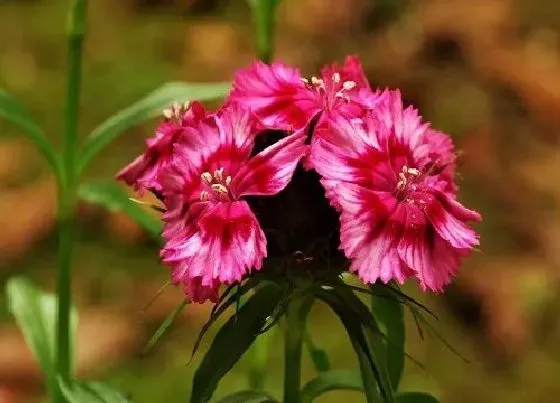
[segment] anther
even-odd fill
[[[347,90],[351,90],[356,87],[356,82],[352,81],[345,81],[342,85],[343,89],[349,91]]]
[[[408,168],[406,172],[411,175],[415,176],[419,176],[420,175],[420,171],[416,168]]]
[[[334,72],[336,73],[333,73],[333,82],[337,84],[340,82],[341,78],[339,73],[338,72]],[[344,85],[346,82],[343,84]]]
[[[300,77],[302,78],[300,78],[303,83],[308,84],[309,82],[310,81],[306,78]]]
[[[201,191],[200,196],[200,200],[203,201],[207,201],[209,199],[209,195],[207,191]]]
[[[322,79],[318,79],[318,78],[314,76],[310,78],[313,85],[321,87],[324,86],[324,83]]]
[[[173,111],[170,109],[164,109],[163,112],[164,117],[167,119],[171,119],[173,116]]]
[[[205,184],[210,185],[212,182],[212,176],[209,172],[205,172],[201,174],[201,179]]]
[[[228,192],[227,187],[221,184],[214,184],[212,185],[211,186],[212,190],[218,193],[225,194],[229,193]]]
[[[232,180],[231,176],[227,176],[225,182],[226,186],[229,186],[230,185]]]

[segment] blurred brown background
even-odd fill
[[[461,360],[432,335],[422,339],[410,323],[407,341],[408,352],[426,366],[426,372],[408,361],[402,388],[432,391],[444,403],[495,402],[552,402],[560,393],[560,220],[557,209],[560,198],[560,0],[282,0],[278,12],[276,58],[301,67],[306,76],[314,73],[324,64],[357,52],[373,85],[401,88],[407,101],[418,106],[428,121],[452,135],[461,151],[462,200],[483,212],[482,249],[466,262],[458,279],[443,297],[420,296],[413,283],[405,288],[440,313],[437,329],[469,362]],[[83,204],[80,208],[80,236],[74,272],[75,297],[81,312],[77,366],[83,376],[106,379],[131,395],[136,403],[186,401],[195,364],[187,365],[195,336],[209,308],[190,306],[164,341],[148,356],[138,354],[156,327],[180,300],[180,291],[167,289],[147,311],[143,308],[167,278],[168,269],[158,264],[157,249],[139,227],[125,217]],[[249,9],[243,0],[91,0],[86,48],[81,130],[84,134],[98,123],[166,81],[230,80],[234,71],[253,58]],[[26,274],[47,289],[52,289],[56,255],[54,216],[55,193],[52,178],[36,152],[8,123],[0,122],[0,275],[3,281],[13,274]],[[0,0],[0,86],[18,96],[55,141],[61,128],[64,83],[66,0]],[[42,391],[39,374],[3,303],[0,310],[0,402],[40,402]],[[153,129],[154,122],[127,133],[110,146],[87,172],[85,180],[109,178],[143,148],[143,138]],[[314,316],[315,341],[330,351],[334,367],[355,367],[355,361],[339,324],[319,305]],[[217,394],[246,388],[250,355],[221,384]],[[277,393],[281,387],[281,357],[274,348],[266,388]],[[331,393],[319,402],[362,401],[358,394]],[[312,375],[311,364],[305,360],[306,376]],[[266,336],[280,343],[279,332]]]

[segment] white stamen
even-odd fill
[[[302,78],[300,78],[303,83],[308,84],[309,82],[310,81],[306,78],[300,77]]]
[[[201,191],[200,198],[201,201],[207,201],[209,199],[209,195],[207,191]]]
[[[318,78],[314,76],[310,78],[313,85],[321,87],[325,86],[324,85],[324,83],[322,79],[318,79]]]
[[[188,101],[184,102],[183,106],[183,110],[185,110],[185,111],[189,109],[190,107],[190,103],[191,102]]]
[[[333,79],[334,83],[338,84],[340,82],[341,78],[340,74],[337,72],[336,71],[333,75]],[[346,85],[346,81],[343,85],[343,87],[345,83]]]
[[[407,171],[407,173],[414,176],[418,176],[420,175],[420,171],[416,168],[408,168]]]
[[[209,172],[205,172],[201,174],[201,179],[205,184],[210,185],[212,182],[212,176]]]
[[[171,119],[173,116],[173,111],[170,109],[164,109],[163,112],[164,117],[168,119]]]
[[[221,194],[227,194],[228,192],[227,188],[224,185],[220,184],[213,184],[211,187],[213,191],[214,191]]]
[[[345,81],[342,86],[343,86],[343,89],[349,91],[347,90],[351,90],[357,86],[356,82],[352,81]]]
[[[223,180],[223,167],[220,168],[214,171],[214,177],[217,181],[222,182]]]
[[[227,176],[225,181],[225,185],[228,186],[230,185],[232,180],[231,176]]]

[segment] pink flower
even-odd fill
[[[162,183],[164,201],[168,208],[164,216],[165,224],[163,234],[166,243],[161,253],[164,263],[171,265],[173,283],[185,285],[185,291],[190,298],[199,302],[216,295],[212,292],[220,285],[238,282],[253,269],[259,270],[267,253],[265,235],[250,207],[242,197],[252,195],[273,195],[284,189],[289,182],[299,161],[306,151],[305,138],[303,132],[286,137],[250,158],[257,132],[256,122],[250,113],[232,104],[217,113],[202,120],[197,126],[186,128],[184,138],[174,146],[173,167]]]
[[[333,205],[341,212],[341,247],[351,262],[350,270],[356,273],[366,283],[375,283],[378,279],[386,283],[393,279],[402,284],[407,277],[416,276],[423,290],[441,291],[451,280],[458,270],[461,258],[479,244],[477,233],[467,225],[467,221],[478,221],[482,218],[477,212],[464,208],[456,199],[456,186],[453,182],[455,159],[451,140],[445,135],[430,128],[412,107],[404,109],[399,91],[385,91],[380,97],[379,106],[360,120],[337,116],[328,127],[321,127],[316,140],[312,145],[311,158],[315,168],[323,177],[322,182]]]
[[[173,157],[173,146],[184,134],[185,128],[194,125],[207,115],[203,106],[197,102],[183,105],[175,104],[170,108],[163,111],[165,119],[157,128],[154,137],[146,140],[147,147],[146,151],[118,173],[117,178],[138,190],[142,191],[148,189],[157,192],[161,192],[161,177],[172,161]]]
[[[334,112],[349,116],[359,116],[365,109],[374,107],[376,100],[376,94],[372,93],[368,82],[363,72],[359,59],[355,56],[348,56],[343,67],[337,65],[327,66],[322,69],[320,78],[313,77],[309,80],[302,77],[298,69],[290,67],[280,62],[275,62],[269,65],[256,61],[248,68],[237,72],[234,79],[233,89],[229,97],[228,102],[238,103],[244,107],[249,108],[266,127],[278,130],[299,130],[305,128],[313,118],[322,112]]]

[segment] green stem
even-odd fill
[[[70,333],[71,289],[71,266],[74,247],[74,232],[78,177],[76,166],[80,95],[83,47],[87,12],[87,0],[71,0],[69,18],[68,40],[67,83],[66,109],[65,114],[66,125],[62,153],[62,166],[63,176],[60,184],[58,202],[59,248],[59,263],[57,283],[58,306],[57,313],[57,373],[63,381],[67,382],[71,379],[72,369],[72,349]],[[57,395],[52,398],[56,402],[66,402],[58,389]]]
[[[271,62],[274,51],[275,14],[275,10],[277,5],[278,0],[251,0],[251,5],[253,9],[253,15],[255,30],[256,52],[259,59],[267,64]]]
[[[302,296],[295,296],[288,307],[286,314],[285,339],[284,346],[284,403],[299,403],[300,399],[301,379],[301,364],[303,340],[305,329],[305,321],[313,303],[313,298],[308,296],[300,295]]]

